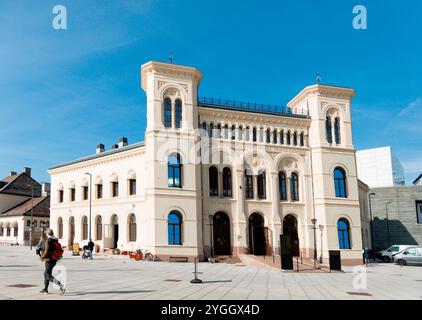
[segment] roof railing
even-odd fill
[[[262,104],[240,101],[224,99],[208,97],[198,97],[198,105],[220,108],[235,110],[246,111],[260,113],[264,113],[284,115],[290,115],[309,116],[308,112],[304,113],[302,109],[301,112],[294,112],[288,107],[283,107],[275,105]]]

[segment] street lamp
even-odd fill
[[[316,226],[317,220],[318,219],[314,218],[312,219],[311,220],[311,221],[313,225],[312,229],[314,230],[314,268],[316,268],[317,253],[316,236],[316,231],[317,227]]]
[[[322,239],[324,227],[323,225],[319,225],[320,234],[321,238],[321,250],[320,250],[321,252],[319,262],[321,265],[323,262],[323,244],[322,246],[323,238]]]
[[[91,235],[91,224],[92,218],[91,220],[92,210],[92,174],[90,173],[85,173],[85,175],[89,175],[89,240],[90,242],[92,238]]]
[[[368,197],[369,199],[370,218],[370,227],[371,245],[371,249],[374,249],[373,234],[373,221],[372,210],[371,197],[376,195],[377,194],[373,193],[374,192],[370,193]]]
[[[33,186],[28,184],[26,186],[31,188],[31,215],[30,232],[30,249],[32,252],[33,236],[33,231],[32,233],[33,227],[33,211],[34,201],[33,203],[34,197],[34,190]]]
[[[387,230],[387,235],[388,247],[390,247],[391,246],[390,239],[389,221],[388,209],[388,205],[393,203],[391,202],[387,202],[386,205],[386,214]]]

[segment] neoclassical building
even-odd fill
[[[225,100],[197,97],[198,89],[202,75],[196,68],[158,62],[148,62],[141,67],[142,86],[147,98],[145,142],[128,144],[126,138],[121,138],[119,144],[106,151],[100,143],[95,154],[51,168],[51,225],[65,245],[85,244],[90,236],[102,249],[113,248],[128,250],[145,249],[164,259],[171,257],[206,257],[246,254],[260,255],[278,253],[280,234],[285,235],[294,254],[312,257],[315,246],[326,262],[329,250],[340,250],[343,263],[361,263],[362,237],[355,150],[352,139],[350,104],[355,93],[353,89],[318,84],[307,87],[291,100],[286,108]]]

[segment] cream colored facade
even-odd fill
[[[89,199],[82,200],[90,179],[88,173],[92,175],[92,239],[102,248],[117,248],[125,250],[146,249],[163,259],[174,256],[198,257],[202,258],[214,255],[235,255],[241,253],[278,254],[280,233],[286,232],[300,255],[313,256],[315,232],[319,257],[322,248],[324,260],[328,259],[328,250],[339,250],[338,221],[343,218],[348,224],[349,249],[341,249],[342,263],[360,263],[362,246],[361,224],[355,152],[352,139],[350,104],[355,92],[351,89],[315,84],[305,88],[288,103],[289,112],[282,113],[246,108],[241,105],[234,106],[217,100],[198,99],[197,93],[202,74],[195,68],[156,62],[148,62],[142,66],[142,86],[147,96],[147,124],[145,142],[124,146],[51,168],[51,226],[58,231],[64,244],[76,242],[83,246],[88,240],[86,221],[89,217]],[[181,157],[181,187],[168,187],[168,157],[177,154]],[[170,244],[168,220],[170,212],[177,212],[181,220],[181,240],[179,244]],[[346,176],[347,197],[336,197],[333,175],[335,168],[341,168]],[[337,128],[331,127],[331,143],[327,141],[326,123],[328,115],[333,120],[338,119]],[[280,200],[280,171],[286,175],[286,200]],[[213,165],[217,170],[217,179],[210,182],[210,169]],[[252,176],[253,193],[246,185],[246,173]],[[103,185],[103,198],[96,199],[97,185]],[[170,99],[172,112],[165,114],[166,98]],[[118,182],[118,196],[112,197],[113,182]],[[136,179],[136,194],[129,195],[130,186]],[[177,105],[181,101],[181,118],[179,129]],[[298,188],[298,199],[292,200],[293,189]],[[210,189],[210,185],[216,181],[218,191]],[[228,175],[224,168],[230,169],[230,179],[222,180]],[[298,184],[290,183],[294,175],[298,178]],[[317,219],[315,231],[312,222],[313,218]],[[72,188],[76,195],[71,200]],[[211,123],[214,130],[210,137]]]

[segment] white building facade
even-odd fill
[[[313,257],[315,245],[326,263],[329,250],[340,250],[343,264],[362,263],[362,236],[355,151],[352,139],[350,104],[355,92],[351,89],[317,84],[307,87],[291,100],[284,111],[272,107],[215,99],[198,98],[197,93],[202,74],[195,68],[157,62],[148,62],[142,66],[142,86],[147,96],[147,123],[145,142],[127,145],[127,139],[121,139],[119,145],[106,152],[100,144],[96,154],[51,168],[51,226],[65,245],[86,244],[90,236],[101,249],[114,248],[132,251],[139,249],[147,250],[164,260],[171,257],[204,258],[216,256],[247,254],[261,255],[278,253],[280,233],[288,243],[293,254]]]
[[[399,159],[395,155],[390,146],[356,151],[358,174],[359,179],[361,180],[371,188],[390,187],[404,185],[405,183],[404,169]]]

